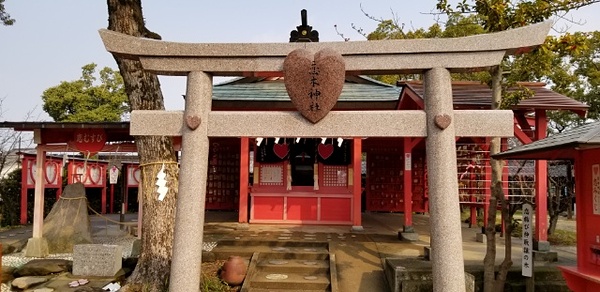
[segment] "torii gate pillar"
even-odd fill
[[[179,172],[179,179],[180,185],[176,205],[177,213],[174,232],[175,236],[173,246],[179,247],[173,249],[173,261],[171,269],[170,283],[171,291],[188,291],[192,287],[200,287],[200,277],[189,277],[189,270],[200,271],[202,251],[204,222],[205,218],[205,196],[198,196],[198,194],[205,194],[206,189],[209,145],[209,140],[207,135],[208,125],[208,114],[211,110],[212,96],[212,76],[203,72],[190,72],[187,79],[187,88],[185,104],[185,124],[182,128],[183,135],[182,140],[182,153],[181,168]],[[188,290],[175,288],[182,285],[186,286]]]
[[[448,190],[458,190],[458,183],[456,174],[457,164],[455,138],[455,129],[452,92],[450,72],[444,68],[434,68],[425,72],[425,110],[427,118],[426,156],[429,174],[428,181],[430,214],[431,252],[432,268],[434,287],[453,287],[452,291],[465,291],[464,258],[463,258],[461,225],[455,223],[460,221],[459,196]]]

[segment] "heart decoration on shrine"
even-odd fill
[[[334,150],[334,146],[331,144],[319,144],[317,149],[319,154],[322,158],[326,160],[327,159],[333,154]]]
[[[439,114],[434,117],[434,123],[439,129],[443,130],[447,128],[450,124],[452,120],[452,119],[449,115],[445,114]]]
[[[289,53],[286,58],[283,65],[284,81],[288,94],[292,102],[297,109],[305,118],[313,123],[316,123],[326,116],[336,103],[342,91],[345,80],[345,63],[343,57],[337,52],[332,49],[325,48],[314,54],[307,50],[303,49],[297,49]]]
[[[141,168],[137,167],[133,170],[132,171],[132,178],[135,183],[139,183],[141,180]]]
[[[289,151],[289,145],[287,144],[274,144],[273,149],[274,154],[281,159],[283,159],[288,155]]]
[[[89,182],[94,185],[98,185],[101,184],[102,180],[102,176],[101,175],[103,174],[102,169],[103,168],[99,165],[97,165],[93,164],[95,165],[90,165],[88,166],[89,176]]]
[[[56,184],[58,183],[57,179],[59,171],[59,165],[57,162],[51,161],[53,162],[48,162],[46,165],[46,169],[44,175],[45,175],[45,179],[47,184]]]
[[[37,171],[36,162],[32,162],[29,167],[29,171],[28,184],[34,184],[36,179]]]
[[[74,171],[74,182],[80,182],[85,184],[85,183],[87,180],[86,170],[83,164],[79,165],[76,165]]]

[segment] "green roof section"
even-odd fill
[[[290,101],[284,82],[283,77],[245,77],[243,78],[238,78],[214,85],[213,90],[213,100],[220,101]],[[402,87],[386,84],[364,76],[347,76],[343,89],[338,101],[349,102],[374,101],[398,101]]]

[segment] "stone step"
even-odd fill
[[[289,260],[275,259],[266,259],[264,258],[258,261],[257,268],[261,271],[269,272],[288,273],[302,273],[306,274],[315,273],[327,273],[329,270],[329,260],[301,260],[293,259]]]
[[[218,241],[218,245],[231,246],[258,246],[281,247],[327,247],[329,242],[319,241],[311,241],[313,240],[306,241],[300,238],[295,239],[270,241],[260,240],[235,240],[227,239]]]
[[[328,274],[324,273],[309,274],[297,273],[275,273],[263,271],[254,274],[250,281],[250,288],[282,289],[314,290],[324,290],[329,289],[330,283]]]
[[[540,291],[545,292],[543,291],[562,292],[568,292],[572,291],[568,287],[565,281],[539,281],[538,282],[536,278],[535,285],[535,291]],[[516,283],[518,282],[507,282],[505,287],[510,287],[511,291],[525,291],[526,285],[524,282]]]
[[[250,288],[250,289],[246,291],[253,292],[326,292],[331,291],[328,289],[315,290],[295,289],[272,289],[254,288]]]
[[[249,266],[247,275],[241,290],[242,292],[289,291],[320,291],[337,292],[337,281],[331,281],[337,279],[335,265],[335,255],[328,252],[328,248],[320,248],[300,249],[296,248],[294,252],[276,252],[255,253],[252,257]],[[321,257],[318,259],[307,259],[307,257]]]
[[[327,248],[323,247],[289,247],[267,246],[228,246],[220,244],[212,250],[212,252],[216,259],[226,259],[233,254],[247,259],[251,258],[254,252],[258,252],[262,254],[271,254],[270,259],[292,259],[315,260],[324,260],[328,258],[329,252]]]

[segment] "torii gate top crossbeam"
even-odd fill
[[[387,40],[373,41],[301,43],[190,43],[168,42],[130,36],[104,29],[99,32],[107,50],[115,55],[140,60],[145,70],[164,75],[185,75],[193,71],[202,71],[221,76],[246,76],[256,72],[281,72],[284,58],[293,50],[303,48],[315,52],[325,48],[336,50],[344,57],[347,74],[380,74],[421,72],[436,67],[446,68],[452,72],[460,72],[482,70],[498,64],[505,55],[525,52],[544,42],[546,36],[551,26],[551,21],[501,32],[456,38]]]

